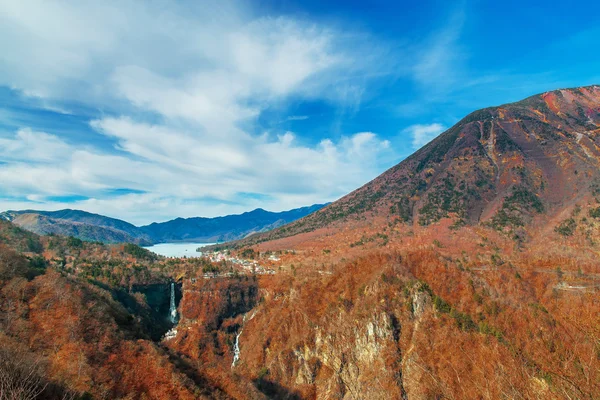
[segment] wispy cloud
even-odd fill
[[[255,132],[248,128],[264,110],[289,98],[324,101],[344,108],[359,105],[365,86],[387,66],[384,59],[373,62],[380,47],[366,35],[342,31],[301,19],[258,16],[243,3],[209,1],[196,8],[192,5],[164,7],[152,1],[51,3],[32,1],[6,2],[0,21],[0,84],[42,100],[48,109],[54,103],[74,102],[105,111],[90,123],[90,127],[116,145],[112,152],[70,143],[58,136],[26,129],[0,134],[2,191],[21,198],[46,199],[46,206],[54,208],[65,204],[55,201],[65,194],[86,196],[74,205],[142,222],[151,215],[210,215],[247,209],[255,205],[282,209],[335,199],[377,175],[387,165],[381,162],[391,151],[388,142],[371,133],[344,133],[335,140],[324,138],[308,146],[292,132]],[[288,121],[306,120],[309,116],[293,114]],[[117,188],[127,188],[127,193],[115,195]]]
[[[286,118],[287,121],[300,121],[309,119],[309,116],[305,115],[294,115]]]
[[[431,124],[416,124],[408,127],[403,130],[402,133],[411,136],[412,149],[416,150],[422,147],[429,142],[434,139],[446,129],[444,126],[438,123],[433,123]]]
[[[60,160],[68,155],[71,150],[68,145],[56,136],[41,132],[35,132],[28,128],[24,128],[16,132],[13,138],[4,138],[0,137],[0,160],[7,162],[51,162]]]
[[[15,133],[12,138],[2,139],[0,159],[10,161],[0,166],[0,179],[3,191],[8,191],[12,196],[33,199],[43,208],[79,207],[96,212],[106,212],[139,223],[145,223],[159,217],[204,215],[213,216],[225,212],[237,212],[260,206],[280,210],[335,198],[355,188],[358,181],[366,182],[377,174],[378,159],[390,156],[389,143],[368,132],[346,136],[335,142],[325,138],[315,147],[308,147],[298,143],[294,134],[289,132],[276,138],[247,136],[245,140],[226,141],[158,126],[137,123],[127,119],[103,119],[94,123],[99,130],[117,138],[124,155],[107,154],[93,149],[81,149],[46,133],[23,130]],[[60,196],[84,196],[90,199],[66,203],[56,201]],[[5,208],[15,207],[14,202],[5,202]],[[20,208],[31,206],[21,202]]]
[[[439,31],[432,33],[430,37],[421,45],[416,55],[416,62],[413,67],[413,75],[415,82],[426,90],[429,96],[434,95],[442,94],[452,87],[465,71],[465,67],[466,55],[460,44],[460,40],[463,28],[466,18],[466,12],[463,5],[462,7],[454,11],[446,23]]]
[[[373,24],[373,32],[382,32],[380,38],[360,29],[351,21],[329,21],[306,14],[277,15],[273,10],[261,14],[250,1],[220,0],[170,2],[133,0],[50,2],[40,0],[0,1],[0,182],[0,208],[27,207],[27,198],[39,207],[56,208],[68,205],[142,222],[175,216],[214,215],[242,211],[257,206],[278,210],[335,199],[368,181],[397,161],[399,155],[386,139],[397,134],[398,127],[407,126],[396,143],[399,150],[418,149],[472,109],[518,99],[555,86],[571,86],[581,81],[586,69],[596,71],[596,62],[576,63],[595,38],[596,27],[553,47],[538,47],[540,54],[518,55],[520,60],[571,52],[563,61],[578,79],[562,79],[544,66],[517,71],[498,65],[505,53],[485,50],[485,58],[471,53],[489,38],[476,42],[468,35],[479,22],[481,9],[463,1],[447,10],[435,9],[436,27],[418,23],[406,33]]]

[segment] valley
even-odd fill
[[[600,52],[600,1],[557,2],[542,0],[469,1],[131,0],[76,1],[0,0],[0,400],[600,400]]]
[[[0,336],[4,370],[12,371],[11,382],[22,384],[23,370],[32,371],[40,398],[70,398],[359,399],[592,399],[600,397],[600,297],[600,86],[551,91],[522,101],[472,113],[404,161],[340,200],[274,229],[202,248],[202,257],[170,258],[160,256],[134,244],[104,244],[55,235],[38,236],[7,221],[0,221]]]

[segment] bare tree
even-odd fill
[[[42,377],[42,373],[39,361],[29,359],[31,358],[22,355],[9,352],[4,349],[0,349],[0,400],[27,400],[37,398],[45,389],[48,384]]]

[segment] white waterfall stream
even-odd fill
[[[177,327],[177,313],[175,297],[175,286],[173,282],[171,282],[170,289],[170,305],[168,317],[170,322],[174,325],[163,337],[163,340],[170,340],[176,337],[178,332]]]
[[[243,329],[242,329],[237,333],[234,345],[234,355],[232,364],[232,368],[234,367],[239,360],[240,355],[239,340],[240,337],[243,331]]]
[[[170,320],[174,325],[177,321],[177,312],[175,298],[175,287],[174,282],[171,282],[170,290],[170,303],[169,318]]]
[[[231,367],[233,368],[239,360],[240,356],[239,340],[241,335],[243,331],[243,327],[246,317],[244,314],[242,322],[242,326],[240,330],[236,335],[236,337],[234,345],[234,355]]]

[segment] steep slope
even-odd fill
[[[512,104],[476,111],[394,168],[352,193],[298,222],[212,250],[222,254],[228,245],[234,258],[250,255],[265,265],[276,255],[272,273],[258,277],[260,301],[250,310],[206,334],[206,325],[190,319],[188,330],[173,339],[173,349],[195,349],[201,341],[186,333],[196,330],[198,337],[225,337],[233,370],[253,380],[262,392],[272,397],[368,399],[491,399],[504,398],[527,399],[600,398],[599,312],[600,246],[600,86],[553,91]]]
[[[47,272],[34,278],[0,245],[0,351],[7,349],[5,360],[17,360],[29,352],[49,364],[42,376],[79,394],[115,398],[195,398],[368,399],[600,399],[600,296],[600,188],[597,184],[598,87],[561,91],[562,100],[555,91],[514,104],[475,113],[407,160],[340,201],[300,221],[274,231],[274,237],[306,232],[280,241],[263,242],[253,250],[220,252],[209,258],[132,260],[124,253],[128,246],[105,246],[90,243],[68,244],[71,240],[57,237],[40,238],[46,245]],[[139,336],[141,320],[94,285],[94,280],[130,291],[133,280],[157,273],[181,283],[180,320],[175,330],[158,345]],[[0,240],[22,248],[28,245],[30,235],[0,220]],[[244,246],[270,237],[260,233],[237,244]],[[527,130],[509,128],[516,113]],[[545,117],[527,123],[526,110]],[[591,123],[573,117],[581,107]]]
[[[83,399],[100,398],[121,399],[130,398],[159,399],[265,399],[249,380],[233,376],[226,370],[214,377],[210,368],[203,372],[188,364],[187,360],[169,351],[159,344],[165,325],[173,326],[165,317],[169,307],[171,279],[164,273],[175,265],[171,259],[167,268],[165,260],[147,256],[133,245],[108,245],[78,241],[58,236],[39,236],[21,229],[8,221],[0,220],[0,399]],[[37,240],[40,247],[37,256],[21,249],[32,239]],[[181,260],[181,268],[188,260]]]
[[[126,242],[147,245],[152,243],[151,238],[135,226],[124,221],[100,215],[77,210],[66,209],[57,211],[40,211],[28,210],[3,212],[0,216],[12,222],[22,228],[38,234],[55,234],[67,236],[73,236],[88,241],[99,241],[109,243],[117,243]]]
[[[294,223],[268,233],[254,236],[240,244],[249,244],[291,236],[325,227],[378,217],[382,217],[418,226],[426,226],[448,217],[453,218],[456,227],[484,222],[520,240],[528,236],[534,226],[543,226],[544,222],[578,200],[594,197],[600,191],[600,85],[579,88],[558,90],[536,95],[519,102],[480,110],[472,113],[411,156],[362,187],[315,213]]]
[[[30,252],[35,253],[41,253],[43,246],[38,236],[15,225],[7,221],[0,218],[0,243],[9,247],[17,251],[26,253]]]
[[[323,205],[318,204],[310,206],[277,213],[258,209],[238,215],[234,215],[212,218],[179,218],[162,223],[155,223],[139,228],[157,242],[190,241],[219,242],[240,239],[254,233],[267,231],[304,217],[320,209]]]

